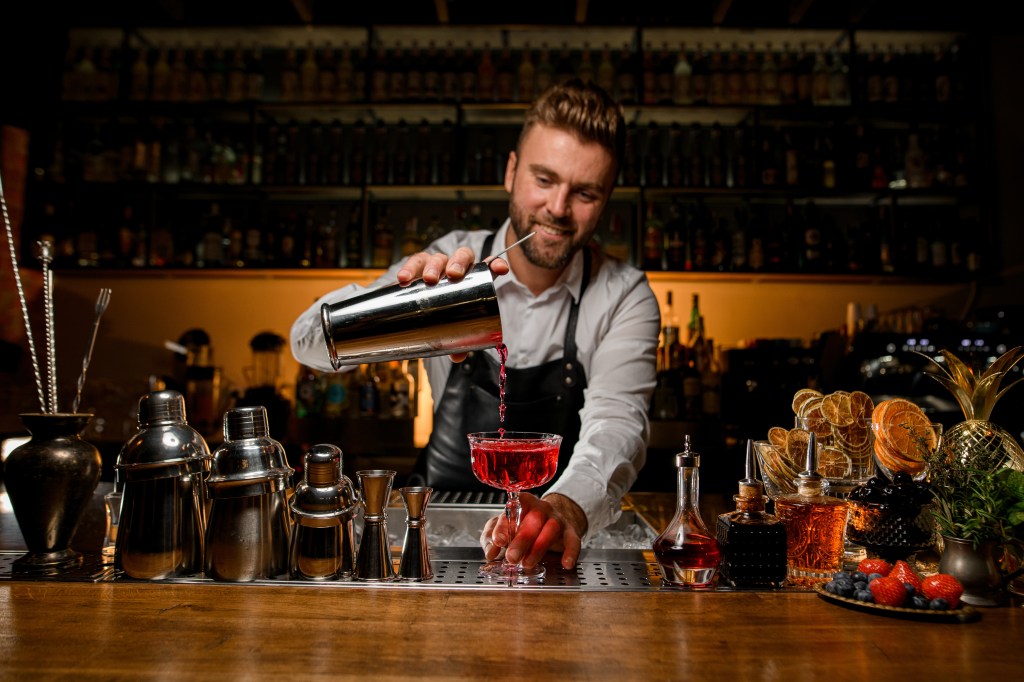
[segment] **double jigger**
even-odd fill
[[[360,486],[363,508],[363,528],[355,564],[355,579],[370,582],[384,582],[396,580],[420,581],[432,578],[426,530],[425,513],[432,489],[428,487],[404,487],[399,489],[406,511],[406,528],[398,571],[396,572],[391,552],[388,529],[387,506],[396,472],[391,470],[364,470],[356,472]]]

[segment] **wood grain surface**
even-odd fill
[[[1020,642],[1024,642],[1024,613],[1019,598],[1009,607],[982,609],[981,622],[962,624],[909,621],[846,609],[807,591],[753,592],[687,592],[668,589],[622,592],[416,587],[362,586],[358,587],[280,586],[211,583],[79,582],[10,579],[0,579],[0,680],[102,679],[107,680],[289,680],[369,678],[375,680],[785,680],[874,681],[1015,679],[1021,672]],[[633,507],[661,525],[674,508],[672,495],[631,498]],[[9,510],[0,515],[1,536],[17,536]]]

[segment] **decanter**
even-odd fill
[[[690,436],[686,435],[684,446],[684,451],[676,455],[677,479],[677,502],[674,517],[665,529],[654,541],[653,550],[661,570],[664,586],[698,589],[712,588],[720,556],[717,541],[704,524],[699,507],[699,454],[691,451]]]
[[[778,517],[765,511],[766,506],[762,482],[758,480],[752,440],[748,440],[746,446],[745,477],[739,481],[738,494],[733,497],[737,509],[717,516],[717,539],[721,554],[719,569],[719,582],[737,588],[781,588],[785,582],[787,571],[786,529]]]
[[[790,583],[796,585],[811,585],[829,580],[833,574],[843,568],[844,544],[848,513],[848,502],[828,494],[827,484],[816,470],[817,452],[816,434],[810,431],[806,457],[806,468],[793,480],[798,490],[794,493],[781,496],[775,502],[776,513],[786,528],[787,540],[787,576]]]

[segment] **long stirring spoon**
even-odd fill
[[[91,338],[86,352],[83,358],[83,362],[81,372],[78,380],[76,394],[73,402],[72,413],[77,414],[79,407],[88,367],[90,363],[101,317],[109,305],[111,294],[111,288],[101,288],[95,306],[95,314],[91,332]]]
[[[55,414],[59,411],[57,389],[56,351],[55,345],[56,339],[54,316],[54,309],[53,274],[50,268],[53,258],[53,244],[48,238],[37,242],[38,252],[38,258],[42,264],[45,332],[47,356],[48,392],[48,403],[47,412]]]

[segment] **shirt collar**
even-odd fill
[[[583,254],[581,250],[573,255],[569,264],[563,271],[553,287],[541,294],[541,296],[549,295],[557,289],[562,288],[569,292],[578,303],[582,286],[583,264]],[[507,233],[510,228],[510,221],[508,217],[500,229],[496,232],[494,242],[491,249],[491,253],[496,253],[502,250],[506,241]],[[514,272],[510,271],[508,275],[498,277],[495,281],[495,290],[513,283],[517,286],[528,292],[528,288],[519,281]]]

